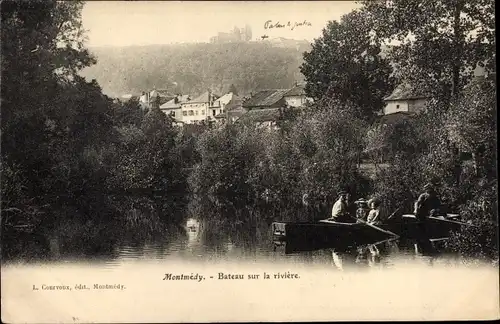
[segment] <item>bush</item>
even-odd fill
[[[465,227],[459,232],[453,234],[448,242],[448,247],[467,256],[479,256],[491,258],[498,258],[499,245],[498,238],[498,207],[497,184],[495,179],[493,185],[491,182],[484,185],[486,187],[478,187],[475,191],[477,196],[459,208],[464,221],[470,221],[476,226]]]

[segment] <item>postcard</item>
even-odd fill
[[[1,315],[4,323],[128,323],[431,320],[499,319],[496,69],[494,1],[430,2],[374,1],[49,1],[2,1],[1,144]]]

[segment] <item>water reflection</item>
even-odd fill
[[[397,241],[391,240],[360,246],[304,246],[296,242],[273,242],[269,223],[256,221],[248,222],[224,222],[216,219],[204,220],[189,217],[182,226],[168,226],[163,232],[145,236],[142,232],[126,231],[117,226],[94,225],[85,230],[74,230],[55,228],[51,231],[41,233],[23,238],[15,250],[10,251],[10,259],[19,259],[26,262],[39,260],[44,262],[80,260],[100,262],[112,266],[133,262],[172,260],[176,262],[231,262],[248,261],[257,263],[280,262],[309,265],[314,264],[331,265],[333,269],[343,270],[350,269],[366,269],[390,267],[399,260],[422,260],[431,264],[438,258],[442,259],[446,252],[442,248],[442,241]],[[244,219],[244,215],[238,215],[238,219]],[[83,227],[74,225],[79,229]],[[119,229],[114,231],[109,228]],[[73,235],[67,234],[73,231]]]

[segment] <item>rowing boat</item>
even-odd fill
[[[456,231],[467,224],[445,218],[435,217],[428,217],[428,221],[424,224],[418,221],[414,215],[408,214],[397,220],[392,220],[384,224],[374,226],[364,223],[349,223],[337,222],[329,220],[323,220],[315,222],[273,222],[272,227],[273,241],[298,241],[310,244],[327,244],[343,242],[347,242],[354,245],[359,244],[364,244],[392,238],[396,235],[406,238],[439,238],[449,236],[452,231]]]
[[[398,220],[393,220],[378,226],[384,229],[396,233],[402,237],[411,238],[433,238],[448,237],[453,232],[459,231],[464,225],[471,225],[448,218],[440,217],[428,217],[426,222],[423,223],[417,219],[415,215],[411,214],[405,214]]]
[[[383,230],[379,230],[362,223],[345,223],[330,221],[320,221],[318,222],[276,222],[272,223],[273,240],[278,241],[298,241],[315,245],[331,244],[345,242],[355,245],[362,244],[366,244],[391,238],[394,236]]]

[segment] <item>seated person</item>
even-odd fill
[[[347,208],[347,192],[343,191],[339,193],[339,197],[338,199],[333,206],[332,210],[332,214],[330,220],[332,220],[338,222],[349,222],[350,220],[349,214]]]
[[[368,215],[367,220],[368,223],[373,225],[382,224],[381,220],[380,205],[381,205],[379,200],[371,200],[370,203],[370,207],[371,209]]]
[[[366,221],[368,214],[370,209],[368,205],[368,202],[362,198],[361,198],[354,203],[357,205],[356,214],[356,218],[363,221]]]

